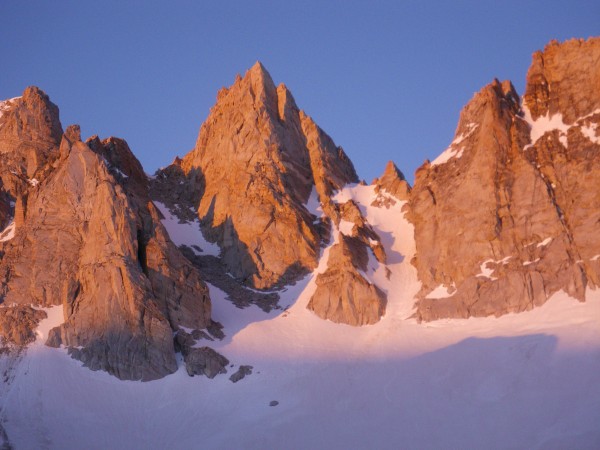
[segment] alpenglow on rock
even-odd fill
[[[328,205],[333,191],[358,180],[352,164],[340,147],[297,107],[291,94],[285,85],[275,86],[270,76],[260,63],[256,63],[243,77],[238,77],[232,86],[219,91],[216,103],[202,127],[194,150],[157,175],[157,182],[164,184],[173,179],[170,190],[182,201],[186,195],[178,192],[179,180],[175,175],[182,174],[186,179],[181,188],[196,193],[187,201],[197,209],[206,236],[219,244],[228,270],[237,278],[254,287],[264,289],[283,285],[316,268],[322,241],[328,238],[327,228],[306,207],[312,192],[317,194],[319,202]]]
[[[36,339],[36,326],[48,315],[40,308],[63,305],[64,322],[50,331],[46,345],[63,347],[92,370],[104,370],[122,379],[152,380],[177,371],[176,352],[181,352],[188,373],[212,377],[227,370],[228,360],[199,342],[224,338],[221,325],[211,320],[211,305],[205,281],[221,283],[237,307],[260,304],[267,310],[277,308],[278,290],[316,269],[306,307],[321,319],[358,326],[376,324],[386,313],[389,289],[400,289],[390,269],[397,259],[389,235],[390,221],[404,215],[415,228],[402,238],[415,241],[416,252],[412,262],[422,283],[413,310],[418,320],[496,315],[528,310],[543,303],[559,289],[582,301],[587,288],[600,286],[600,58],[600,38],[549,44],[543,52],[535,53],[522,100],[510,82],[493,81],[473,97],[461,114],[454,140],[439,157],[419,168],[413,189],[392,161],[371,186],[356,186],[357,174],[342,149],[301,110],[284,84],[277,87],[259,62],[229,88],[222,89],[192,151],[150,179],[123,139],[92,137],[82,142],[78,125],[62,130],[56,105],[38,87],[27,88],[21,97],[0,102],[0,346],[24,347]],[[163,224],[173,224],[175,216],[186,221],[183,227],[216,244],[211,246],[199,238],[211,254],[184,238],[176,248]]]
[[[64,323],[50,332],[47,344],[54,346],[65,345],[72,355],[94,370],[104,370],[122,379],[152,380],[174,372],[177,367],[172,333],[181,327],[197,329],[206,328],[210,323],[210,298],[198,272],[171,242],[148,195],[147,180],[140,165],[124,141],[114,138],[101,141],[95,138],[83,144],[78,126],[69,126],[63,136],[57,109],[38,88],[28,88],[21,99],[5,102],[0,120],[0,151],[4,164],[0,169],[4,195],[9,201],[8,215],[12,217],[13,234],[0,240],[0,296],[3,318],[21,317],[19,326],[0,329],[4,339],[19,346],[33,341],[32,329],[47,313],[30,308],[63,305]]]
[[[441,156],[418,169],[410,203],[410,216],[414,225],[417,253],[414,262],[423,285],[417,304],[417,317],[422,320],[433,320],[439,318],[496,315],[527,310],[542,304],[556,291],[563,290],[573,297],[584,300],[586,286],[600,286],[600,240],[598,233],[600,221],[600,135],[600,38],[586,40],[572,40],[562,44],[551,42],[543,52],[535,53],[528,77],[523,104],[510,83],[495,81],[477,93],[462,112],[454,141]]]
[[[353,325],[362,325],[376,323],[385,312],[386,294],[361,276],[360,272],[370,251],[383,263],[385,259],[385,252],[378,236],[365,221],[356,205],[338,204],[333,200],[334,193],[348,184],[358,182],[354,168],[343,151],[303,112],[299,110],[289,90],[282,84],[277,87],[261,63],[257,63],[242,77],[238,77],[232,87],[221,90],[208,118],[201,128],[195,149],[181,159],[177,158],[172,165],[158,172],[152,183],[152,192],[156,199],[185,215],[190,208],[197,209],[206,238],[218,242],[225,268],[241,283],[259,289],[277,288],[292,282],[316,268],[322,248],[332,237],[331,230],[336,231],[342,220],[356,224],[358,234],[352,238],[342,236],[334,247],[326,272],[317,277],[318,288],[307,307],[322,318]],[[407,183],[388,174],[385,187],[408,191]]]

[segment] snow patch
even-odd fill
[[[366,213],[366,205],[370,205],[376,198],[377,196],[374,185],[365,186],[355,183],[353,184],[349,184],[340,190],[335,192],[332,196],[333,201],[338,204],[342,204],[352,200],[359,205],[364,217]]]
[[[10,240],[14,238],[16,230],[16,225],[13,219],[4,230],[0,232],[0,242],[5,242]]]
[[[0,398],[2,415],[11,419],[3,423],[14,447],[18,448],[73,448],[195,448],[200,441],[205,448],[394,448],[394,442],[412,448],[493,448],[501,445],[512,448],[544,448],[556,438],[557,448],[587,448],[597,435],[599,393],[596,375],[600,369],[600,293],[588,292],[588,300],[582,304],[559,291],[543,306],[527,312],[494,317],[437,321],[425,325],[396,317],[397,304],[389,302],[390,312],[376,326],[351,327],[320,320],[306,311],[303,296],[308,284],[304,280],[292,295],[297,300],[286,312],[276,311],[265,313],[255,306],[239,310],[225,298],[226,294],[209,284],[214,318],[225,325],[226,339],[209,344],[235,364],[253,364],[253,375],[233,385],[225,374],[212,380],[187,376],[184,368],[165,378],[147,383],[121,381],[100,371],[92,372],[60,350],[40,345],[28,350],[16,369],[15,379]],[[38,327],[41,345],[49,329],[49,318]],[[336,417],[336,426],[323,426],[323,417]],[[434,423],[439,424],[433,433],[422,433]],[[573,436],[587,436],[587,440],[573,441]],[[268,406],[273,399],[280,403],[276,408]],[[313,435],[305,430],[319,430]]]
[[[600,145],[600,136],[597,135],[597,132],[598,124],[594,123],[590,123],[592,124],[586,125],[581,127],[581,132],[583,135],[585,137],[595,144]]]
[[[310,214],[319,218],[323,217],[324,215],[318,194],[315,186],[313,186],[311,193],[305,205],[304,205]]]
[[[436,158],[431,164],[431,166],[440,165],[445,163],[454,158],[460,158],[464,151],[464,147],[459,146],[461,143],[472,135],[480,124],[471,123],[466,126],[467,129],[467,133],[462,133],[453,140],[449,147]]]
[[[13,105],[13,101],[14,102],[22,97],[16,97],[2,101],[0,101],[0,118],[3,116],[4,112],[8,111]]]
[[[456,287],[453,282],[452,285],[448,287],[442,286],[444,285],[439,285],[432,291],[425,298],[434,299],[440,299],[452,297],[456,292]]]
[[[553,238],[552,237],[548,237],[541,242],[537,244],[537,248],[546,246],[551,242]]]
[[[562,113],[557,113],[551,116],[549,112],[545,115],[533,120],[530,112],[526,105],[523,104],[522,109],[523,115],[522,119],[530,125],[530,131],[531,143],[523,148],[525,150],[535,145],[537,141],[547,133],[555,130],[559,130],[559,140],[563,146],[567,147],[567,134],[570,128],[575,126],[579,126],[583,135],[589,139],[592,143],[600,144],[600,137],[596,136],[596,130],[597,124],[586,125],[582,125],[581,122],[596,114],[600,113],[600,109],[597,109],[591,113],[577,119],[571,124],[564,124]]]
[[[127,175],[121,170],[117,167],[112,165],[103,155],[101,158],[105,164],[108,169],[114,174],[116,174],[125,179],[129,178],[129,176]]]
[[[35,178],[31,179],[28,179],[27,181],[31,186],[36,187],[39,183],[39,181]]]
[[[207,241],[204,237],[202,233],[199,220],[197,218],[192,222],[188,222],[180,223],[180,220],[174,215],[171,212],[166,205],[157,201],[153,201],[164,217],[162,223],[165,227],[173,243],[178,246],[184,245],[190,248],[197,255],[205,255],[220,256],[220,249],[218,245]],[[203,251],[200,251],[195,247],[199,247]]]
[[[523,119],[530,125],[530,131],[531,143],[527,147],[532,146],[546,133],[555,130],[559,130],[560,133],[565,135],[570,127],[570,125],[564,124],[562,114],[558,113],[550,116],[549,112],[546,116],[541,116],[534,120],[533,120],[530,112],[526,105],[522,105]]]
[[[355,225],[355,224],[349,221],[342,219],[339,224],[339,232],[347,236],[352,236],[352,232]]]
[[[36,340],[34,345],[39,346],[44,346],[49,334],[50,330],[64,323],[64,309],[63,305],[48,307],[33,307],[36,309],[45,311],[48,317],[40,321],[36,330]]]
[[[492,259],[488,259],[481,263],[480,268],[480,273],[474,276],[478,277],[482,277],[487,278],[491,280],[496,280],[497,278],[492,276],[493,272],[494,272],[495,268],[490,268],[489,269],[488,264],[492,264],[496,263],[496,261]]]
[[[495,270],[495,266],[491,268],[487,266],[491,264],[494,265],[503,265],[508,263],[512,256],[508,256],[500,260],[489,259],[482,262],[480,266],[480,273],[474,276],[478,277],[482,277],[487,278],[493,281],[498,279],[496,277],[491,276]]]

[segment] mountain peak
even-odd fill
[[[262,86],[266,90],[270,91],[275,89],[275,85],[270,74],[261,62],[257,61],[251,68],[247,70],[243,78],[241,78],[240,82],[249,82],[250,84],[256,91],[259,86]]]
[[[22,96],[12,99],[8,102],[3,102],[5,106],[1,111],[0,138],[0,146],[4,155],[2,165],[32,178],[37,171],[42,168],[47,160],[52,157],[53,152],[60,142],[62,137],[63,131],[60,123],[58,107],[51,102],[48,96],[39,87],[31,86],[25,89]],[[27,141],[32,145],[20,145],[19,141]]]
[[[258,60],[253,64],[253,66],[247,71],[256,74],[261,74],[270,76],[269,72],[267,70],[263,64]]]
[[[396,197],[400,200],[404,201],[409,199],[411,189],[402,172],[397,167],[391,159],[387,164],[383,174],[380,178],[376,178],[373,182],[377,191],[383,189]]]
[[[527,74],[527,80],[524,98],[524,103],[529,110],[533,120],[548,115],[562,114],[564,123],[570,124],[600,108],[600,75],[598,68],[598,62],[600,58],[600,38],[596,37],[586,40],[574,39],[561,43],[554,41],[550,42],[544,49],[533,54],[531,66]],[[589,90],[582,90],[579,86],[594,86]]]
[[[192,191],[199,193],[188,205],[196,209],[209,239],[218,242],[222,251],[222,258],[230,273],[256,288],[271,288],[295,279],[316,267],[321,241],[327,237],[304,206],[315,189],[320,201],[328,201],[331,193],[357,178],[352,164],[344,153],[325,132],[299,110],[289,90],[282,84],[276,87],[264,66],[259,61],[230,87],[222,90],[206,121],[201,128],[195,149],[183,158],[179,172],[186,176],[190,188],[179,196],[184,197]],[[180,182],[173,179],[171,185],[162,189],[177,190]],[[195,174],[201,174],[201,178],[195,178]]]
[[[392,160],[390,160],[386,165],[382,179],[387,177],[396,179],[405,180],[405,177]]]
[[[49,101],[49,98],[47,94],[42,90],[36,86],[28,86],[24,91],[22,96],[25,101],[26,101],[30,100],[34,98],[38,98],[43,100],[45,101]]]

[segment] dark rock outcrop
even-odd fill
[[[247,376],[252,374],[252,371],[253,367],[249,365],[241,365],[235,373],[231,375],[229,379],[234,383],[235,383],[241,380]]]
[[[212,379],[217,375],[227,373],[226,367],[230,362],[223,356],[214,350],[208,347],[202,347],[200,348],[190,348],[184,355],[184,359],[187,373],[191,376],[198,375],[204,375]]]

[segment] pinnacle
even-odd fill
[[[23,93],[23,97],[24,101],[28,102],[34,99],[40,99],[45,102],[49,102],[49,98],[47,94],[42,90],[36,86],[28,86]]]
[[[383,177],[389,177],[398,178],[401,180],[405,180],[405,178],[403,174],[397,167],[394,162],[390,160],[388,162],[384,171]]]
[[[268,72],[264,65],[259,61],[257,60],[253,66],[249,69],[249,72],[259,74],[257,73],[264,74],[268,74]]]
[[[69,139],[69,141],[74,142],[82,141],[81,140],[81,135],[80,126],[76,124],[73,124],[68,126],[64,133],[65,137]]]
[[[260,61],[256,61],[256,62],[246,73],[244,77],[245,78],[249,77],[253,80],[259,81],[264,84],[274,85],[273,81],[268,71]]]

